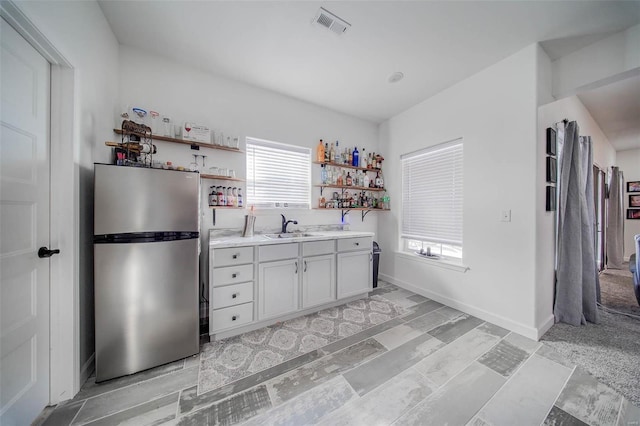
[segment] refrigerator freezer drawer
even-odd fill
[[[140,232],[199,231],[199,197],[200,179],[197,173],[173,171],[155,169],[95,164],[95,182],[94,235],[118,234]]]
[[[238,284],[213,288],[211,296],[211,302],[213,309],[217,309],[225,307],[237,305],[253,301],[254,283],[252,282],[247,282]]]
[[[252,302],[239,305],[220,309],[212,311],[210,317],[211,322],[210,327],[211,332],[216,332],[249,323],[253,321],[253,302]]]
[[[252,264],[245,265],[233,266],[221,268],[214,268],[212,276],[213,280],[211,285],[214,287],[225,285],[238,283],[253,280],[253,273],[254,265]]]
[[[146,243],[116,244],[94,244],[95,297],[96,369],[96,380],[101,381],[130,374],[192,355],[199,352],[198,239]]]

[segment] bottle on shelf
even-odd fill
[[[367,158],[367,162],[366,166],[368,170],[369,169],[371,168],[372,160],[372,155],[373,154],[369,153]]]
[[[338,175],[336,184],[339,186],[342,186],[344,182],[344,180],[342,174],[343,173],[339,173]]]
[[[323,161],[326,162],[330,162],[330,152],[328,144],[328,142],[325,142],[324,153],[324,157]]]
[[[210,186],[208,201],[209,206],[217,206],[217,193],[215,189],[215,186]]]
[[[353,165],[353,152],[347,149],[347,156],[345,157],[348,157],[347,164],[349,165]]]
[[[331,145],[329,158],[329,162],[334,162],[335,160],[335,148],[333,142]]]
[[[320,139],[317,149],[317,161],[319,162],[323,162],[325,157],[324,146],[322,139]]]
[[[322,184],[327,184],[328,182],[327,172],[327,168],[324,163],[321,166],[321,180]]]
[[[379,188],[384,189],[384,180],[382,171],[381,170],[377,173],[379,173],[379,180],[380,178],[379,184]]]
[[[372,157],[372,162],[371,167],[372,169],[376,169],[377,168],[377,164],[376,155],[374,151]]]
[[[243,207],[244,204],[243,203],[242,188],[238,188],[237,205],[239,207]]]
[[[352,186],[353,184],[353,180],[349,172],[347,172],[346,183],[347,186]]]
[[[359,165],[359,153],[356,146],[354,149],[352,155],[352,165],[358,167]]]
[[[341,154],[339,148],[339,142],[340,141],[336,140],[335,147],[335,153],[334,153],[332,161],[336,163],[340,163],[340,158]]]
[[[375,183],[375,187],[378,188],[382,188],[382,179],[380,176],[380,171],[376,172]]]

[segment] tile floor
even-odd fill
[[[52,410],[44,425],[227,425],[236,424],[259,425],[471,425],[519,426],[530,425],[640,425],[640,409],[544,345],[436,302],[386,283],[373,292],[408,309],[407,314],[206,393],[198,394],[197,388],[200,360],[197,356],[100,384],[90,379],[74,399]]]

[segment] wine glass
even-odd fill
[[[187,132],[186,139],[190,138],[189,137],[189,132],[190,132],[192,128],[192,124],[189,122],[185,122],[184,127],[185,131]]]

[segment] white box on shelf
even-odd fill
[[[189,132],[183,131],[183,139],[197,142],[206,143],[211,143],[211,130],[207,126],[197,125],[193,124]]]

